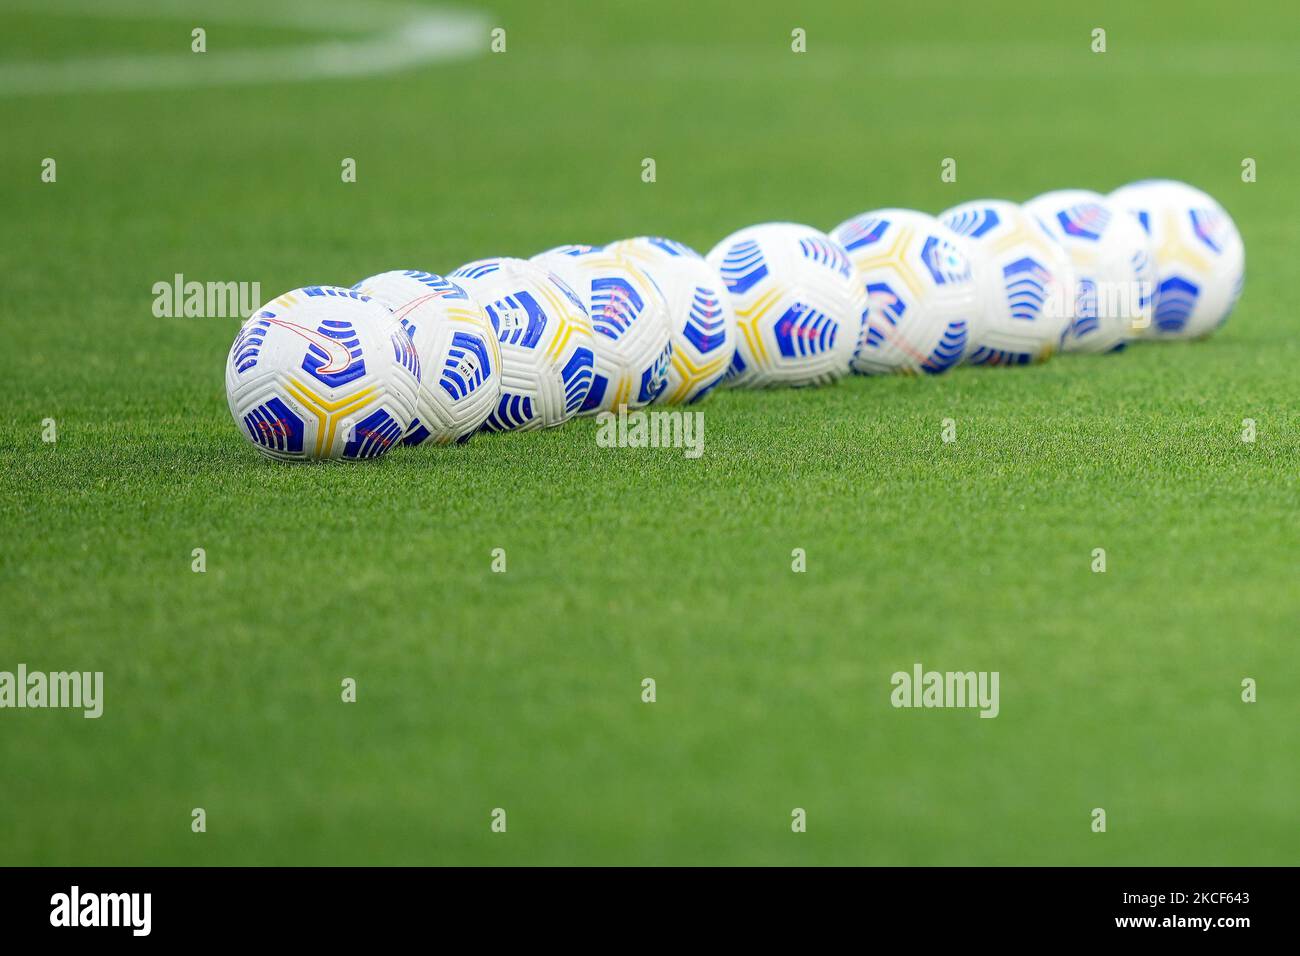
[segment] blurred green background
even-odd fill
[[[472,863],[1291,864],[1298,856],[1298,418],[1294,290],[1300,207],[1296,178],[1300,22],[1291,3],[722,3],[492,3],[483,10],[481,55],[387,74],[226,86],[32,92],[17,84],[54,61],[190,53],[193,5],[0,1],[0,302],[7,390],[0,430],[0,669],[103,670],[106,713],[0,710],[0,864]],[[308,283],[349,283],[389,268],[449,271],[469,259],[651,233],[701,249],[746,223],[787,218],[826,228],[874,206],[940,209],[981,195],[1023,199],[1055,187],[1110,188],[1147,175],[1184,179],[1214,194],[1234,216],[1247,242],[1247,291],[1229,324],[1208,342],[1135,347],[1115,357],[1066,356],[1030,370],[961,370],[934,380],[852,380],[826,390],[716,394],[706,405],[706,454],[598,449],[591,420],[542,434],[484,436],[459,449],[402,450],[369,466],[281,467],[262,461],[236,432],[225,406],[221,369],[237,319],[154,319],[152,284],[172,279],[260,282],[266,298]],[[1002,715],[891,709],[889,675],[920,660],[928,669],[1000,671]],[[268,19],[271,3],[228,5],[207,27],[208,56],[365,37],[329,20]],[[505,28],[508,52],[489,55],[487,28]],[[1259,680],[1259,703],[1240,702],[1242,678]],[[959,442],[940,444],[942,418],[957,419]],[[1089,573],[1094,547],[1107,548],[1108,573]],[[1090,832],[1092,808],[1108,810],[1108,833]],[[494,807],[507,809],[508,833],[489,832]],[[807,809],[808,833],[790,832],[793,807]],[[358,702],[340,702],[342,678],[358,680]],[[1258,183],[1241,182],[1242,158],[1258,160]],[[640,702],[642,678],[657,679],[657,703]],[[190,833],[193,807],[207,810],[208,832]],[[958,160],[957,183],[939,181],[944,157]],[[791,573],[791,549],[807,550],[808,572]],[[508,573],[489,573],[496,547],[507,549]],[[1240,442],[1242,419],[1258,421],[1258,442]],[[42,419],[57,420],[58,443],[41,442]],[[357,160],[357,183],[340,182],[343,158]],[[57,183],[41,182],[43,158],[57,160]],[[195,547],[207,550],[207,573],[190,572]],[[1090,51],[1095,27],[1107,30],[1107,53]],[[807,53],[791,52],[793,29],[806,30]],[[643,158],[656,159],[657,182],[641,181]]]

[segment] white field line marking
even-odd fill
[[[402,70],[426,63],[471,57],[487,50],[490,25],[489,17],[476,11],[386,3],[330,0],[288,0],[282,2],[202,4],[180,0],[121,0],[113,5],[85,0],[45,0],[41,3],[17,1],[5,5],[9,11],[22,6],[42,14],[67,15],[88,20],[87,31],[93,31],[93,19],[109,17],[184,20],[187,26],[178,30],[177,42],[185,52],[157,54],[115,54],[46,61],[0,61],[0,96],[210,86],[371,75]],[[190,29],[225,22],[349,33],[352,37],[289,47],[225,50],[209,45],[208,53],[189,52]]]

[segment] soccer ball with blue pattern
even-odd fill
[[[864,283],[869,306],[861,341],[853,360],[854,371],[864,374],[945,372],[963,360],[972,328],[981,316],[981,298],[972,265],[962,249],[959,237],[935,217],[912,210],[888,208],[864,213],[840,224],[830,235],[843,245]]]
[[[965,361],[975,365],[1023,365],[1047,360],[1061,345],[1073,315],[1074,277],[1068,254],[1039,221],[1015,203],[1003,200],[977,200],[961,204],[940,214],[938,219],[964,239],[964,249],[973,266],[983,302],[982,314],[970,330]]]
[[[1087,190],[1072,189],[1049,192],[1027,202],[1023,208],[1038,219],[1066,249],[1076,270],[1077,286],[1074,316],[1063,345],[1065,352],[1105,352],[1118,350],[1151,322],[1151,296],[1154,274],[1149,240],[1134,219],[1101,195]]]
[[[681,243],[658,237],[638,237],[609,244],[604,248],[614,255],[637,262],[652,275],[667,300],[671,332],[672,351],[666,386],[655,402],[663,404],[684,404],[699,401],[722,381],[735,351],[737,333],[734,309],[718,272],[694,250]]]
[[[450,273],[447,278],[466,289],[485,310],[500,346],[502,375],[500,397],[482,427],[492,431],[521,430],[557,426],[575,415],[586,399],[593,380],[594,345],[591,322],[580,298],[564,281],[549,270],[523,259],[493,258],[468,263]]]
[[[790,223],[766,223],[745,228],[718,242],[705,259],[719,272],[735,309],[738,333],[736,348],[728,374],[728,384],[747,387],[804,386],[828,383],[846,375],[861,332],[866,306],[862,283],[840,244],[813,227]]]
[[[460,285],[435,274],[414,270],[387,272],[364,279],[352,288],[387,305],[411,339],[422,362],[422,379],[417,406],[417,415],[402,440],[404,444],[465,442],[498,405],[501,388],[501,359],[496,335],[484,310]]]
[[[1244,244],[1235,223],[1222,206],[1207,194],[1185,183],[1169,180],[1146,180],[1127,185],[1110,194],[1111,203],[1133,214],[1151,238],[1155,267],[1154,317],[1144,336],[1160,339],[1197,338],[1207,336],[1227,320],[1244,286],[1245,268]]]
[[[386,305],[353,290],[316,285],[288,292],[263,306],[242,325],[229,352],[225,376],[229,408],[240,431],[262,453],[277,460],[365,459],[382,455],[398,443],[416,415],[421,369],[417,351]]]
[[[599,247],[565,246],[539,254],[531,260],[557,273],[582,299],[591,321],[594,345],[594,371],[592,385],[578,413],[585,414],[643,407],[655,399],[665,387],[672,350],[667,302],[654,279],[636,264],[612,255]]]

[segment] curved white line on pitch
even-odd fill
[[[184,0],[129,0],[109,7],[101,1],[47,0],[38,4],[19,1],[5,5],[8,11],[24,5],[35,12],[89,17],[124,17],[181,19],[190,24],[176,38],[188,48],[191,28],[222,22],[342,32],[356,36],[296,46],[230,50],[210,47],[207,53],[125,54],[84,57],[54,61],[0,62],[0,95],[17,95],[210,86],[371,75],[411,68],[421,64],[471,57],[485,51],[489,38],[489,19],[475,11],[368,2],[326,2],[322,0],[293,0],[276,4],[226,3],[206,9]]]

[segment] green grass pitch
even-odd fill
[[[103,670],[106,708],[98,721],[66,711],[0,710],[0,863],[9,864],[706,864],[1283,864],[1298,858],[1300,456],[1295,251],[1300,241],[1297,19],[1287,4],[818,4],[802,13],[783,3],[546,4],[491,0],[486,20],[507,30],[505,51],[388,74],[275,84],[71,93],[4,93],[5,63],[189,51],[192,22],[60,1],[0,9],[0,309],[5,344],[0,449],[0,669]],[[152,317],[155,281],[259,281],[267,297],[309,283],[347,284],[390,267],[447,271],[472,258],[651,233],[702,249],[744,224],[786,218],[827,228],[865,209],[895,204],[934,212],[981,195],[1023,199],[1058,186],[1108,189],[1147,175],[1184,179],[1214,194],[1234,216],[1247,242],[1248,280],[1236,314],[1212,340],[925,379],[854,379],[823,390],[718,393],[705,404],[706,453],[599,449],[591,420],[543,433],[479,437],[463,448],[404,450],[366,466],[282,467],[260,459],[234,429],[224,402],[221,368],[238,320]],[[999,671],[1001,715],[892,709],[889,676],[920,661],[929,669]],[[319,41],[311,30],[211,22],[207,53]],[[342,678],[358,681],[357,703],[340,701]],[[940,182],[943,158],[957,159],[957,183]],[[1091,573],[1092,549],[1107,549],[1107,573]],[[790,832],[794,807],[807,810],[807,833]],[[492,549],[506,549],[507,573],[491,573]],[[190,832],[194,807],[207,811],[207,833]],[[1240,700],[1245,677],[1258,680],[1258,702]],[[207,573],[191,572],[192,549],[206,549]],[[357,182],[340,181],[343,158],[357,160]],[[57,183],[40,181],[44,158],[57,160]],[[942,419],[955,419],[958,441],[940,442]],[[506,834],[489,829],[496,807],[508,812]],[[1107,30],[1107,53],[1090,50],[1095,27]],[[806,29],[807,53],[791,52],[793,29]],[[1090,830],[1095,807],[1107,810],[1107,833]],[[657,680],[657,702],[640,701],[645,677]],[[1241,181],[1245,157],[1257,160],[1258,182]]]

